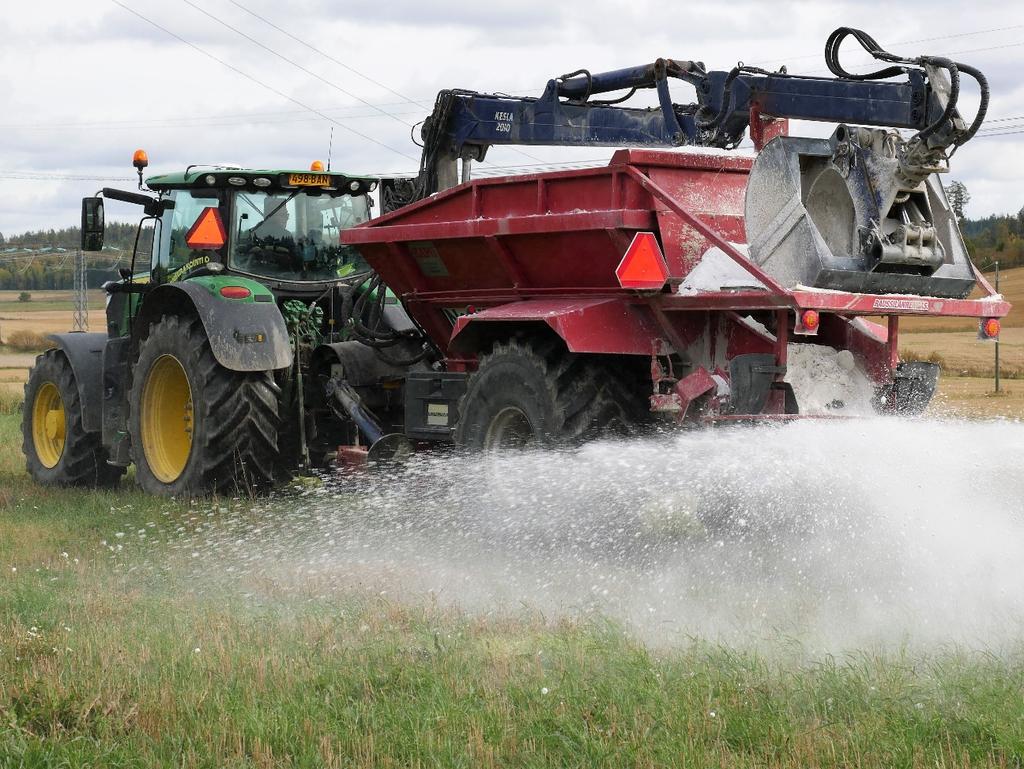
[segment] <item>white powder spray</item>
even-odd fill
[[[686,644],[694,635],[736,643],[795,638],[813,652],[863,648],[865,644],[942,644],[953,641],[994,647],[1017,638],[1024,627],[1024,425],[1009,422],[963,423],[880,419],[799,422],[767,427],[731,427],[588,445],[579,450],[490,456],[420,455],[401,469],[334,479],[327,486],[230,510],[203,512],[125,549],[120,558],[142,549],[149,557],[125,564],[140,575],[150,568],[163,584],[269,605],[296,596],[338,601],[340,611],[353,593],[409,602],[437,602],[475,613],[542,611],[546,617],[602,615],[614,618],[653,644]],[[168,540],[171,554],[144,549],[159,538]]]

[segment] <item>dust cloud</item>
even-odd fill
[[[342,602],[353,592],[401,601],[429,601],[475,613],[539,612],[546,617],[611,617],[654,646],[685,643],[695,636],[733,644],[788,637],[821,652],[879,645],[966,643],[991,647],[1020,636],[1024,616],[1024,423],[915,421],[892,419],[808,420],[762,427],[735,426],[584,446],[577,450],[465,456],[452,452],[419,455],[403,466],[325,478],[323,485],[213,511],[200,510],[167,534],[171,555],[160,568],[177,574],[191,591],[229,591],[240,600],[273,601],[292,594]]]

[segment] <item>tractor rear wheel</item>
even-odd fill
[[[116,485],[125,469],[109,465],[99,432],[85,432],[83,425],[82,406],[75,374],[65,354],[60,350],[52,349],[37,357],[26,384],[22,423],[23,447],[28,472],[35,481],[43,485],[106,487]]]
[[[643,419],[643,397],[638,388],[628,386],[609,366],[601,365],[595,357],[569,354],[560,343],[550,342],[533,345],[514,340],[496,344],[490,353],[482,357],[477,371],[468,379],[467,391],[459,404],[459,420],[455,433],[455,444],[469,448],[490,450],[579,443],[609,433],[626,433]]]
[[[252,493],[272,485],[278,454],[278,390],[270,372],[239,372],[226,369],[216,361],[201,322],[195,318],[167,315],[150,326],[148,337],[141,344],[130,397],[130,429],[137,479],[144,490],[152,494],[197,496],[215,493]]]

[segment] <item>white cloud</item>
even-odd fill
[[[355,172],[414,171],[418,150],[409,139],[410,125],[424,117],[438,89],[455,86],[536,96],[549,78],[580,67],[602,70],[651,61],[660,56],[701,59],[711,68],[726,69],[738,60],[770,67],[789,62],[791,71],[821,71],[824,39],[840,23],[863,27],[900,54],[952,53],[986,71],[993,85],[992,118],[1024,116],[1024,89],[1017,74],[1024,67],[1023,16],[1006,2],[818,3],[699,2],[672,4],[653,2],[497,0],[484,4],[447,0],[436,2],[337,3],[326,0],[237,0],[247,7],[416,103],[410,104],[270,28],[228,0],[195,0],[202,8],[357,97],[352,98],[293,67],[178,0],[120,0],[135,10],[291,98],[325,111],[342,124],[391,148],[377,145],[334,124],[334,166]],[[325,156],[332,124],[183,44],[114,4],[56,1],[4,7],[4,46],[0,54],[0,86],[6,108],[0,120],[0,172],[131,177],[130,154],[139,145],[149,150],[153,172],[173,170],[191,163],[229,161],[248,166],[302,166]],[[1023,135],[978,138],[955,156],[952,177],[965,181],[972,194],[971,215],[1018,210],[1024,201],[1018,180],[1024,163]],[[102,182],[0,180],[0,231],[7,233],[77,222],[79,197],[93,193]],[[495,164],[514,164],[609,155],[609,150],[497,149],[488,158]],[[111,215],[133,218],[136,212],[111,206]],[[392,113],[390,118],[360,103],[359,98]],[[678,86],[676,101],[689,102],[692,96]],[[864,58],[849,54],[851,68]],[[1024,122],[1003,121],[1007,130]]]

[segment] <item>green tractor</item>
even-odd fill
[[[104,190],[82,202],[82,249],[96,251],[103,247],[104,198],[140,205],[144,211],[130,268],[121,270],[121,280],[107,283],[106,332],[54,334],[55,346],[38,357],[25,388],[22,445],[30,475],[42,485],[107,486],[116,484],[131,464],[144,491],[167,496],[249,492],[264,489],[326,459],[340,444],[358,442],[357,422],[365,415],[360,395],[348,386],[328,403],[322,385],[346,354],[348,369],[368,368],[364,378],[379,398],[390,378],[399,381],[408,367],[425,357],[420,333],[354,250],[340,242],[340,231],[368,220],[373,204],[371,193],[397,181],[330,173],[315,162],[309,172],[190,166],[186,171],[147,178],[148,191]],[[135,156],[141,190],[145,152]],[[375,413],[389,419],[388,403],[380,403]],[[389,347],[392,357],[364,353]],[[147,250],[152,254],[146,265],[135,260]],[[140,248],[140,241],[152,237],[152,248]]]

